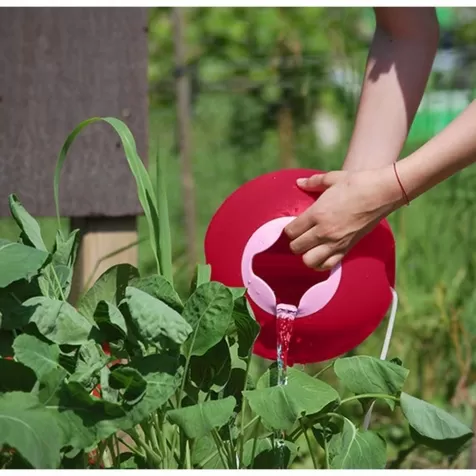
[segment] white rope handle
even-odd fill
[[[395,289],[391,288],[393,298],[389,320],[380,356],[380,360],[386,360],[387,356],[390,345],[391,339],[393,332],[396,314],[398,306],[398,296]],[[373,409],[375,402],[373,402],[365,416],[363,427],[364,430],[368,430],[370,423]]]

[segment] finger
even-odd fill
[[[310,209],[309,208],[291,222],[283,230],[290,240],[294,240],[309,230],[314,226],[314,221]]]
[[[331,270],[341,262],[344,256],[344,253],[336,253],[326,260],[320,265],[319,269],[324,270]]]
[[[297,185],[302,189],[306,191],[312,191],[314,192],[323,191],[333,185],[342,177],[343,171],[333,171],[328,173],[320,174],[316,174],[308,178],[303,178],[297,179]]]
[[[330,246],[326,244],[323,244],[318,246],[311,249],[303,254],[302,258],[305,265],[310,268],[315,269],[320,269],[320,266],[328,259],[332,256],[332,250]]]
[[[290,248],[293,253],[298,254],[302,254],[319,245],[325,241],[320,237],[319,238],[317,227],[315,226],[308,230],[290,243]]]

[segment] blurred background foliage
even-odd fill
[[[203,238],[210,219],[223,200],[242,183],[260,174],[283,167],[303,166],[324,170],[339,168],[344,158],[353,124],[363,70],[374,26],[373,11],[369,8],[191,8],[184,11],[185,24],[186,63],[177,69],[174,58],[174,39],[170,8],[153,8],[149,13],[150,161],[151,176],[155,178],[155,160],[157,152],[166,159],[168,190],[177,282],[184,294],[188,289],[190,263],[186,251],[190,244],[184,229],[188,211],[184,206],[177,129],[176,78],[186,73],[191,85],[191,157],[197,227],[195,237],[199,261],[203,262]],[[389,358],[399,357],[411,371],[407,391],[442,406],[470,424],[473,419],[473,405],[476,401],[475,383],[476,292],[476,234],[474,230],[476,206],[475,169],[468,168],[390,217],[397,244],[397,287],[400,303]],[[405,147],[404,154],[413,150],[450,122],[474,97],[476,57],[476,8],[437,8],[441,31],[440,46],[428,87]],[[476,467],[469,449],[455,458],[447,458],[417,447],[402,459],[406,449],[411,446],[408,430],[399,424],[399,414],[390,415],[384,407],[378,407],[373,425],[389,437],[389,458],[408,468]],[[385,324],[355,351],[377,356],[380,352]],[[140,266],[142,273],[152,272],[154,264],[146,241],[139,245]],[[42,224],[48,243],[54,240],[54,221],[44,217]],[[295,467],[313,467],[303,445]],[[0,220],[0,235],[13,238],[9,220]],[[139,220],[139,238],[146,238],[146,227],[142,216]],[[309,370],[318,371],[325,363]]]

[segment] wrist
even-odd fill
[[[386,166],[382,169],[382,175],[381,179],[383,200],[386,205],[390,210],[390,213],[404,206],[409,204],[409,198],[403,182],[400,176],[398,163],[394,163],[394,164]]]

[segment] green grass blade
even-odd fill
[[[159,233],[159,242],[157,246],[160,251],[160,260],[164,277],[167,278],[173,285],[173,265],[172,252],[171,235],[166,181],[166,166],[164,157],[157,150],[156,163],[156,198],[158,206],[159,216]]]
[[[54,196],[58,226],[60,230],[59,186],[62,168],[66,159],[69,150],[72,144],[81,131],[91,124],[102,121],[108,123],[115,131],[118,135],[122,143],[127,161],[135,179],[137,185],[138,197],[144,211],[148,225],[151,237],[150,241],[157,267],[157,273],[161,275],[161,267],[159,251],[159,219],[157,206],[154,189],[148,173],[143,163],[138,154],[134,138],[130,130],[125,123],[115,118],[108,117],[104,118],[98,117],[94,117],[81,122],[68,136],[63,145],[57,160],[54,176]]]

